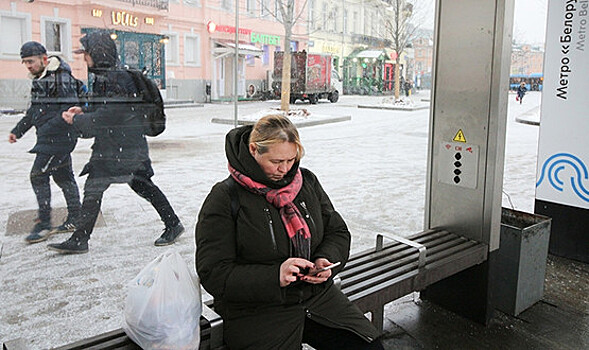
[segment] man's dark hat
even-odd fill
[[[34,41],[30,41],[23,44],[20,51],[20,55],[23,60],[26,57],[37,56],[42,55],[47,53],[47,52],[45,48],[42,44]]]

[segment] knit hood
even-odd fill
[[[249,138],[254,126],[249,125],[232,129],[226,136],[225,150],[228,161],[231,166],[241,173],[249,177],[253,180],[274,189],[283,187],[292,181],[299,166],[299,162],[295,162],[293,166],[287,174],[280,181],[273,181],[268,178],[249,151]]]
[[[94,63],[93,67],[89,69],[91,72],[95,70],[101,70],[105,68],[116,68],[118,64],[117,48],[115,43],[110,36],[110,34],[105,32],[94,32],[88,34],[80,39],[80,41],[84,48],[84,51],[90,55]]]

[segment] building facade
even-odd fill
[[[384,0],[308,0],[308,25],[309,39],[308,46],[311,53],[332,54],[334,68],[339,72],[344,84],[344,93],[361,94],[382,93],[391,92],[393,85],[395,60],[397,53],[392,49],[390,34],[386,31],[387,18],[392,18],[390,1]],[[407,70],[412,50],[407,50],[402,55],[400,61],[401,76],[412,75]]]
[[[544,54],[543,47],[538,46],[534,46],[527,44],[512,46],[511,63],[511,75],[525,75],[538,74],[543,72],[543,62]]]
[[[415,39],[412,43],[414,54],[414,84],[417,88],[424,89],[431,89],[431,81],[433,62],[433,38],[429,34]]]
[[[239,0],[239,29],[235,25],[236,9],[234,0],[35,0],[31,2],[8,0],[0,0],[0,61],[4,68],[0,73],[0,106],[23,108],[27,105],[30,83],[19,56],[20,46],[25,42],[31,40],[39,41],[46,46],[50,55],[59,55],[69,63],[75,76],[87,80],[87,69],[81,56],[71,54],[79,45],[79,39],[86,33],[97,30],[108,30],[118,46],[121,64],[144,71],[158,83],[166,99],[182,99],[198,101],[230,99],[233,95],[235,51],[235,33],[238,32],[238,96],[243,99],[264,88],[268,72],[272,69],[273,53],[289,46],[297,50],[307,48],[306,23],[306,12],[293,27],[292,43],[284,44],[284,27],[273,14],[278,13],[275,0]]]

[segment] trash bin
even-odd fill
[[[493,297],[495,308],[505,313],[515,316],[531,306],[543,297],[545,275],[551,224],[551,219],[544,216],[522,212],[502,207],[502,216],[500,234],[500,246],[497,252],[494,289]]]

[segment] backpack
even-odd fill
[[[128,69],[126,70],[131,76],[139,93],[141,93],[143,102],[144,128],[145,135],[150,136],[159,136],[165,129],[166,118],[164,110],[164,102],[158,87],[155,82],[148,78],[138,70]]]

